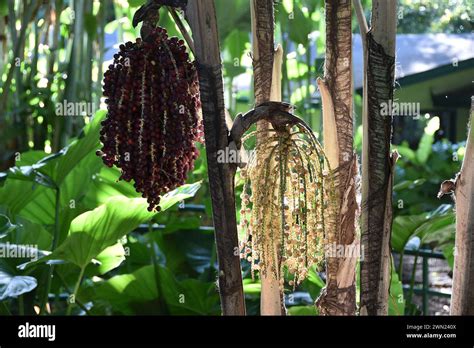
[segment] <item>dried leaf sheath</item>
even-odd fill
[[[390,267],[391,261],[382,259],[390,258],[390,240],[392,215],[391,184],[391,177],[393,162],[390,155],[390,146],[392,115],[381,115],[380,108],[381,103],[390,103],[393,98],[393,86],[395,58],[388,55],[384,52],[383,47],[375,42],[370,31],[367,35],[368,51],[368,130],[369,138],[367,159],[368,171],[368,192],[362,203],[362,209],[364,213],[362,221],[362,243],[365,252],[364,259],[361,265],[361,307],[370,315],[386,315],[388,310],[388,288],[382,289],[381,277],[385,279],[389,276],[389,270],[381,268]],[[389,284],[388,280],[383,283],[385,288]]]
[[[351,62],[352,53],[351,0],[326,0],[326,51],[324,81],[325,94],[321,93],[322,97],[326,96],[327,101],[323,101],[323,110],[324,128],[330,127],[332,136],[327,136],[328,131],[324,129],[324,148],[330,159],[331,166],[334,170],[334,180],[337,192],[336,228],[330,232],[334,236],[331,240],[338,248],[343,247],[345,251],[354,250],[358,245],[358,240],[356,234],[356,220],[358,209],[356,199],[356,194],[358,187],[357,160],[353,147],[352,79]],[[342,257],[329,255],[326,259],[326,285],[316,303],[322,315],[354,315],[356,307],[355,288],[355,268],[356,256]]]

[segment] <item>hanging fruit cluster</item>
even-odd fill
[[[320,265],[324,259],[324,247],[328,238],[327,231],[333,229],[331,225],[334,220],[332,204],[335,200],[335,193],[328,162],[318,141],[309,129],[299,125],[283,131],[271,130],[272,134],[257,144],[256,155],[249,162],[248,166],[241,171],[244,182],[242,197],[240,228],[247,234],[241,245],[241,257],[251,263],[252,275],[258,270],[262,273],[269,272],[280,282],[280,291],[284,290],[285,270],[289,276],[289,284],[293,288],[306,278],[312,265]],[[252,133],[242,139],[246,140],[255,134]]]
[[[130,42],[120,45],[120,51],[114,55],[114,61],[104,75],[104,94],[108,110],[107,118],[102,122],[101,137],[103,148],[97,153],[108,167],[115,165],[121,169],[121,180],[129,181],[134,180],[134,186],[149,203],[148,211],[159,210],[159,196],[185,183],[188,171],[192,169],[198,154],[194,141],[202,141],[202,127],[200,119],[200,109],[199,88],[195,66],[190,60],[183,41],[175,37],[169,38],[165,29],[158,26],[148,33],[146,41],[138,38],[135,43]]]

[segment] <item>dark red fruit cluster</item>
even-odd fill
[[[100,139],[103,144],[102,150],[97,153],[108,167],[115,165],[122,170],[121,179],[128,181],[134,180],[134,186],[149,203],[148,211],[159,210],[159,196],[185,183],[188,171],[192,170],[198,154],[195,141],[202,141],[202,127],[199,115],[200,109],[199,88],[195,66],[190,60],[183,41],[175,37],[169,38],[165,29],[159,27],[152,31],[146,41],[139,39],[134,43],[130,42],[120,45],[120,51],[114,55],[114,61],[104,75],[104,94],[108,109],[107,117],[102,123],[101,135]]]

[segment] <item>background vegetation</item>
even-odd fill
[[[156,214],[146,212],[146,204],[139,198],[132,185],[124,182],[117,183],[118,169],[104,167],[97,156],[99,124],[104,114],[101,82],[102,74],[107,68],[105,58],[116,49],[108,45],[113,34],[117,43],[134,39],[140,31],[132,27],[131,18],[143,0],[45,0],[0,0],[0,135],[0,182],[0,242],[4,250],[30,246],[41,258],[36,260],[0,257],[0,314],[64,313],[85,314],[219,314],[219,299],[215,285],[217,267],[211,217],[205,154],[203,150],[187,185],[170,193],[162,202],[163,212]],[[454,235],[454,216],[449,199],[441,206],[435,196],[441,181],[454,175],[459,169],[463,153],[463,144],[451,144],[445,139],[435,142],[435,133],[439,126],[434,117],[427,125],[417,148],[411,148],[405,142],[396,146],[402,157],[397,166],[394,204],[395,214],[392,248],[402,255],[407,244],[415,248],[425,245],[442,250],[451,266]],[[297,105],[296,113],[302,115],[316,132],[320,132],[320,108],[315,85],[316,76],[322,75],[325,43],[324,1],[304,0],[281,0],[276,5],[276,41],[282,44],[286,57],[283,67],[283,99]],[[226,91],[226,103],[232,115],[252,108],[251,73],[249,4],[247,0],[217,1],[217,7]],[[398,25],[398,33],[450,32],[472,32],[472,8],[464,1],[439,1],[435,2],[402,0],[399,7],[403,14]],[[295,292],[288,292],[287,303],[290,314],[317,314],[313,304],[324,284],[324,275],[313,268],[308,278]],[[406,309],[400,277],[402,267],[394,267],[392,277],[390,314],[404,314]],[[243,260],[244,286],[249,314],[257,314],[259,305],[259,282],[251,280],[248,264]],[[92,106],[94,117],[59,117],[56,106],[65,102],[85,102]],[[162,8],[160,23],[173,35],[179,35],[170,15]],[[360,151],[360,128],[355,142]],[[415,313],[410,302],[406,313]],[[458,154],[458,161],[452,161],[453,153]],[[370,1],[364,1],[364,7],[368,10]],[[356,95],[355,104],[360,106],[360,100]],[[354,19],[354,33],[359,30]]]

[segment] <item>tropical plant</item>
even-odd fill
[[[16,301],[18,313],[25,313],[24,300],[34,304],[36,312],[61,313],[81,310],[88,311],[87,301],[81,295],[83,289],[92,286],[102,289],[108,289],[102,283],[115,284],[120,282],[112,279],[126,279],[136,277],[129,266],[147,254],[129,253],[125,249],[129,249],[127,236],[141,224],[152,224],[157,213],[147,212],[147,199],[139,198],[132,184],[116,183],[120,173],[110,168],[101,168],[100,160],[94,155],[99,146],[98,138],[100,123],[104,118],[106,112],[98,111],[79,137],[58,153],[50,155],[36,151],[23,153],[17,165],[2,175],[3,186],[0,192],[1,216],[1,250],[11,257],[2,258],[0,264],[2,275],[1,300]],[[161,211],[165,211],[187,198],[194,197],[201,184],[196,183],[182,186],[163,196],[160,202]],[[186,285],[176,281],[164,263],[159,264],[158,256],[148,251],[149,256],[165,279],[179,287]],[[69,293],[69,304],[67,309],[60,303],[53,306],[49,304],[51,294],[58,296]],[[153,291],[153,298],[145,297],[152,301],[163,300],[161,291]],[[101,277],[99,281],[90,282],[93,277]],[[138,282],[137,288],[147,285]],[[147,267],[139,275],[149,272]],[[113,307],[113,303],[109,303],[109,310]],[[156,241],[151,245],[156,249]],[[128,255],[133,255],[126,261]]]

